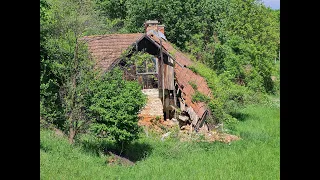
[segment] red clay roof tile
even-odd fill
[[[108,69],[113,62],[117,59],[120,58],[122,52],[125,50],[143,35],[143,33],[136,33],[132,34],[109,34],[105,35],[87,36],[86,36],[81,39],[88,43],[88,47],[89,51],[93,56],[96,61],[97,65],[104,71]]]
[[[122,52],[145,34],[141,33],[135,33],[133,34],[114,34],[91,36],[86,36],[81,39],[85,40],[88,44],[89,51],[93,55],[96,61],[98,66],[103,70],[107,70],[110,66],[116,59],[120,58]],[[175,67],[175,74],[177,82],[180,87],[183,85],[184,87],[182,90],[187,105],[192,107],[198,116],[202,118],[202,116],[206,110],[206,106],[203,102],[193,103],[192,100],[192,96],[195,92],[189,83],[189,81],[194,81],[198,88],[198,91],[206,95],[211,96],[211,92],[204,78],[190,70],[189,68],[181,67],[176,63],[174,69]],[[165,50],[171,53],[175,60],[179,63],[188,67],[193,65],[193,62],[188,57],[178,50],[175,49],[168,41],[162,40],[162,44]],[[160,40],[155,36],[148,36],[160,45]]]
[[[203,94],[208,96],[211,97],[211,91],[208,86],[205,79],[199,75],[195,73],[188,68],[184,68],[180,67],[176,62],[175,67],[175,75],[179,86],[183,85],[184,87],[181,91],[186,95],[184,96],[186,104],[192,107],[196,114],[201,118],[206,110],[206,108],[205,103],[201,102],[192,102],[192,96],[195,92],[189,83],[189,81],[194,81],[198,88],[197,90]],[[177,62],[188,67],[193,65],[193,63],[190,58],[189,58],[181,52],[178,50],[174,49],[174,47],[167,41],[162,41],[162,44],[165,49],[171,53]],[[153,40],[160,44],[158,39],[153,36]]]

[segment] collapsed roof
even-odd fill
[[[89,51],[92,55],[96,61],[96,65],[102,69],[103,71],[107,71],[111,69],[113,64],[117,63],[122,53],[130,47],[134,46],[144,39],[149,41],[154,44],[159,48],[162,43],[163,52],[174,59],[175,63],[174,70],[177,84],[181,90],[187,106],[192,107],[187,109],[188,113],[192,116],[197,116],[190,119],[201,119],[205,116],[207,109],[204,102],[192,102],[192,96],[195,92],[189,82],[192,82],[197,85],[198,91],[203,94],[210,97],[211,96],[211,92],[204,78],[190,70],[188,67],[194,63],[190,59],[180,51],[175,49],[165,38],[164,33],[155,33],[155,31],[149,31],[146,33],[118,34],[99,35],[93,36],[86,36],[81,39],[87,42]],[[194,125],[197,122],[193,122]]]

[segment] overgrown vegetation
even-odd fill
[[[154,19],[158,20],[165,25],[165,34],[168,40],[178,47],[181,51],[188,52],[193,60],[205,65],[208,71],[213,74],[206,77],[208,83],[215,83],[211,87],[214,93],[214,98],[218,97],[209,104],[215,115],[215,119],[219,122],[236,122],[235,117],[231,116],[238,108],[250,103],[264,101],[266,94],[279,95],[280,77],[276,75],[279,71],[276,64],[279,59],[280,43],[280,10],[273,10],[264,6],[261,1],[253,0],[244,1],[240,0],[212,0],[208,1],[204,0],[197,1],[191,0],[184,1],[172,0],[162,0],[150,2],[146,0],[138,1],[129,0],[125,2],[118,0],[100,0],[109,8],[113,8],[115,4],[122,4],[116,8],[122,8],[122,16],[112,11],[106,11],[106,8],[101,10],[110,17],[116,16],[120,23],[118,24],[121,32],[144,32],[144,27],[141,25],[148,19]],[[198,74],[203,75],[202,68],[196,68],[192,65],[189,69]],[[195,98],[199,100],[201,95],[196,92]],[[210,76],[215,76],[215,78],[210,78]]]
[[[196,90],[194,94],[192,96],[192,101],[195,102],[203,102],[208,103],[210,99],[209,97],[208,99],[208,97],[197,90]]]
[[[101,23],[101,19],[95,5],[94,1],[87,0],[81,1],[74,0],[70,1],[58,0],[42,0],[40,3],[40,23],[41,27],[40,32],[41,37],[40,44],[40,117],[41,121],[52,123],[69,135],[69,142],[73,144],[78,133],[87,133],[89,128],[98,136],[104,137],[119,144],[127,144],[137,137],[138,130],[137,119],[137,113],[144,104],[145,99],[137,82],[127,82],[122,79],[121,71],[117,70],[104,75],[98,69],[94,69],[93,61],[90,57],[84,42],[80,39],[84,34],[88,34],[96,32],[100,32]]]
[[[188,82],[195,91],[198,89],[196,83],[194,81],[190,81]]]
[[[144,32],[143,22],[148,19],[155,19],[166,25],[165,32],[167,39],[183,51],[189,52],[193,59],[204,64],[210,68],[222,82],[217,84],[215,89],[227,82],[230,89],[225,89],[229,97],[220,97],[223,99],[219,105],[216,101],[214,107],[229,107],[214,111],[222,122],[229,108],[243,105],[243,96],[252,96],[252,91],[256,94],[279,94],[280,76],[275,76],[278,70],[274,62],[279,58],[280,44],[279,30],[280,20],[280,10],[273,10],[264,6],[261,2],[254,0],[245,1],[239,0],[219,0],[201,1],[188,0],[183,2],[176,0],[143,1],[101,0],[91,1],[87,0],[83,1],[74,0],[70,1],[60,0],[40,0],[40,21],[41,27],[40,52],[40,72],[41,90],[40,97],[41,117],[62,127],[66,127],[64,119],[69,119],[76,114],[81,114],[81,106],[73,107],[71,101],[78,101],[76,95],[76,87],[81,86],[80,77],[85,74],[79,71],[85,72],[79,62],[89,58],[84,58],[78,39],[80,36],[92,34]],[[60,92],[63,90],[68,96],[61,98]],[[189,67],[196,73],[201,73],[193,67]],[[225,99],[229,99],[226,106]],[[88,67],[88,63],[83,63]],[[70,85],[66,87],[68,81]]]
[[[218,75],[211,69],[202,63],[198,62],[192,68],[196,70],[201,76],[205,78],[209,87],[212,91],[213,97],[211,100],[203,95],[195,93],[193,98],[198,99],[203,102],[208,102],[208,107],[210,108],[212,117],[216,121],[210,121],[216,123],[225,123],[226,127],[232,128],[237,121],[236,117],[232,115],[237,113],[239,109],[251,104],[267,103],[268,99],[264,93],[260,92],[256,92],[245,86],[233,83],[230,79],[222,75]]]
[[[123,54],[123,58],[125,61],[127,65],[135,65],[138,73],[155,72],[156,72],[156,62],[152,60],[153,56],[153,55],[144,52],[136,51],[134,52],[126,52]],[[130,53],[130,57],[126,57],[128,53],[129,55]],[[130,69],[131,68],[127,69],[130,70]]]
[[[111,72],[104,74],[102,78],[97,79],[90,87],[90,95],[88,115],[92,122],[90,129],[94,134],[100,138],[104,138],[111,142],[115,143],[119,146],[128,145],[132,140],[137,139],[140,128],[137,123],[138,121],[138,111],[145,105],[146,97],[141,92],[139,84],[135,81],[129,82],[122,79],[123,73],[119,68],[114,68]]]
[[[99,5],[98,9],[103,13],[106,18],[116,19],[118,23],[115,25],[119,32],[144,32],[143,22],[149,19],[156,19],[165,25],[165,34],[168,40],[179,47],[183,51],[187,51],[193,55],[197,60],[205,64],[216,71],[218,75],[222,74],[235,83],[239,83],[253,90],[262,92],[277,93],[277,88],[271,78],[274,71],[274,60],[279,58],[280,44],[280,10],[273,10],[264,6],[261,1],[253,0],[244,1],[242,0],[202,0],[198,1],[190,0],[183,1],[175,0],[163,0],[153,1],[143,0],[139,1],[131,0],[124,1],[120,0],[99,0]]]
[[[61,129],[68,137],[58,138],[47,130],[40,129],[40,179],[49,179],[53,177],[59,179],[142,179],[146,177],[154,177],[158,179],[243,179],[279,179],[279,129],[280,59],[280,10],[273,10],[262,5],[261,1],[253,0],[185,0],[160,0],[156,1],[140,0],[40,0],[40,122]],[[155,19],[165,26],[165,36],[177,48],[190,56],[197,63],[188,68],[205,78],[213,94],[211,99],[200,93],[194,82],[189,82],[195,92],[192,98],[193,102],[206,102],[213,115],[207,122],[224,124],[226,130],[238,135],[244,140],[227,145],[218,143],[182,143],[173,138],[161,142],[151,135],[147,137],[139,131],[137,124],[137,113],[146,101],[137,82],[129,82],[122,79],[121,71],[117,68],[105,74],[94,68],[94,64],[87,51],[86,44],[80,40],[83,35],[144,32],[143,22]],[[136,162],[135,166],[130,168],[119,166],[106,166],[105,150],[118,152]],[[145,53],[134,53],[129,60],[152,70],[153,62],[142,65],[143,60],[152,57]],[[251,104],[259,104],[265,107],[255,107]]]
[[[83,146],[70,146],[66,138],[60,138],[55,136],[53,132],[45,130],[40,130],[40,179],[52,179],[52,177],[59,179],[145,179],[145,177],[152,177],[152,179],[245,179],[280,179],[280,121],[279,123],[280,111],[275,107],[251,106],[244,109],[239,110],[239,117],[240,121],[234,130],[235,134],[239,135],[243,139],[227,144],[222,143],[188,142],[181,142],[171,136],[163,141],[157,136],[153,136],[150,132],[148,137],[144,134],[124,151],[123,155],[135,163],[135,165],[128,167],[125,165],[109,165],[108,160],[110,156],[103,154],[103,147],[105,147],[103,143],[95,140],[87,140]],[[96,147],[101,147],[98,152]]]

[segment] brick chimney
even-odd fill
[[[158,25],[158,30],[164,34],[165,33],[164,30],[165,25]]]
[[[145,32],[147,32],[151,30],[153,30],[158,31],[158,30],[164,34],[164,27],[166,26],[162,25],[159,25],[159,22],[156,20],[147,20],[144,24],[145,28]]]

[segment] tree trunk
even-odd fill
[[[72,122],[69,129],[69,143],[72,144],[74,143],[74,138],[76,134],[76,132],[72,124]]]
[[[74,55],[74,71],[72,75],[72,94],[71,98],[72,102],[71,112],[70,116],[71,116],[69,120],[70,120],[69,135],[69,143],[72,144],[74,143],[74,138],[76,134],[76,132],[75,128],[73,124],[74,120],[73,112],[75,107],[76,99],[75,100],[76,86],[76,80],[78,61],[78,43],[76,38],[76,41]]]

